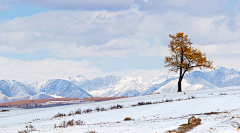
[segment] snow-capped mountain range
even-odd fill
[[[24,83],[18,82],[14,80],[0,80],[0,103],[5,102],[27,99],[40,99],[58,97],[76,97],[80,98],[89,97],[98,97],[121,96],[130,96],[145,95],[151,93],[158,93],[176,92],[177,90],[178,74],[174,75],[164,75],[153,79],[149,81],[147,81],[141,77],[134,78],[129,76],[119,76],[111,75],[104,77],[98,77],[92,80],[87,80],[83,75],[72,76],[65,79],[56,79],[40,82],[30,82]],[[192,72],[184,76],[182,83],[182,87],[183,91],[197,90],[198,89],[214,88],[230,86],[236,86],[240,85],[240,72],[233,69],[227,69],[223,67],[220,67],[215,70],[209,71],[198,71]]]

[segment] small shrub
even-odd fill
[[[154,103],[150,101],[148,102],[138,102],[137,106],[147,105],[152,104]],[[155,102],[155,104],[157,103],[159,102]]]
[[[108,110],[102,107],[97,106],[95,109],[95,110],[99,112],[100,111],[106,111]]]
[[[119,109],[125,107],[122,105],[116,104],[118,105],[111,106],[110,108],[111,110],[115,109]]]
[[[133,107],[137,106],[137,104],[132,104],[134,105],[130,105]]]
[[[30,131],[36,131],[36,130],[30,123],[29,127]]]
[[[75,113],[76,114],[82,114],[82,110],[80,108],[76,110]]]
[[[88,132],[84,132],[87,133],[99,133],[95,131],[86,131]]]
[[[112,110],[116,108],[115,104],[114,106],[110,106],[111,111]]]
[[[163,102],[172,102],[174,100],[171,99],[167,99]]]
[[[70,120],[61,122],[61,123],[58,127],[55,123],[54,128],[67,128],[69,126],[80,125],[84,125],[85,123],[83,121],[79,120],[75,121],[74,119]]]
[[[71,112],[68,113],[68,116],[71,116],[75,114],[72,110]]]
[[[75,120],[75,125],[84,125],[86,123],[82,122],[84,121],[78,120],[76,122]]]
[[[28,131],[26,130],[21,130],[23,131],[18,131],[18,133],[28,133]]]
[[[109,109],[103,108],[101,108],[101,111],[107,111]]]
[[[66,116],[66,114],[60,113],[59,113],[53,117],[61,117]]]
[[[123,108],[125,106],[117,104],[117,109]]]
[[[37,131],[31,124],[25,127],[28,128],[26,130],[18,131],[18,133],[27,133],[35,131]]]
[[[193,96],[188,96],[188,99],[195,99],[197,97]]]
[[[74,119],[67,121],[66,125],[69,126],[73,126],[74,124]]]
[[[227,93],[223,93],[221,91],[219,95],[227,95]]]
[[[64,122],[60,122],[62,123],[57,127],[62,128],[66,128],[67,126],[66,125],[66,121],[62,121]]]
[[[84,110],[83,109],[83,113],[91,113],[93,110],[89,108]]]
[[[143,102],[138,102],[138,106],[145,105],[145,103]]]
[[[99,112],[100,111],[100,107],[98,106],[94,109]]]
[[[126,121],[128,121],[133,120],[129,117],[127,117],[123,120]]]
[[[149,102],[144,103],[147,105],[152,104],[153,104],[150,100]]]

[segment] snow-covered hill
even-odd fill
[[[16,97],[9,97],[5,95],[0,93],[0,103],[10,102],[23,100],[36,99],[46,99],[55,98],[55,97],[44,93],[40,93],[32,96],[28,96]]]
[[[162,75],[164,76],[157,77],[149,81],[147,81],[140,77],[135,78],[127,76],[116,76],[112,75],[104,77],[99,77],[92,80],[88,80],[83,76],[81,75],[69,77],[68,80],[81,88],[92,95],[96,97],[101,96],[128,96],[145,95],[151,93],[158,92],[162,93],[173,92],[177,92],[177,86],[179,74],[171,75]],[[197,90],[199,89],[214,88],[240,85],[240,72],[233,69],[227,69],[223,67],[220,67],[215,70],[211,71],[197,71],[186,74],[182,82],[182,87],[183,91]]]
[[[164,75],[153,79],[148,81],[140,77],[135,78],[128,76],[119,76],[111,75],[103,77],[98,77],[92,80],[86,79],[83,75],[72,76],[68,78],[64,79],[55,79],[47,81],[37,82],[33,82],[21,83],[14,80],[0,80],[0,102],[5,102],[10,100],[8,99],[24,99],[29,98],[37,94],[43,93],[50,96],[63,97],[77,97],[81,98],[94,96],[95,97],[123,96],[131,96],[144,95],[152,93],[162,93],[177,92],[178,75],[177,73],[174,75]],[[183,91],[197,90],[201,89],[212,88],[216,88],[230,86],[236,86],[240,85],[240,72],[233,69],[227,69],[223,67],[220,67],[215,70],[209,71],[198,71],[192,72],[184,76],[182,83],[182,87]]]
[[[96,97],[100,97],[117,96],[135,96],[139,95],[144,91],[150,87],[150,83],[140,77],[135,78],[127,76],[116,76],[110,75],[112,76],[108,76],[101,78],[97,78],[87,82],[79,87],[85,90],[92,95]]]
[[[16,97],[29,96],[34,95],[36,94],[35,90],[33,90],[28,87],[22,83],[20,82],[18,82],[14,80],[1,80],[0,83],[0,92],[5,95],[9,97]]]
[[[38,132],[57,133],[61,132],[82,133],[93,131],[100,133],[162,133],[179,129],[183,124],[188,124],[188,119],[193,116],[198,116],[201,120],[201,124],[188,131],[190,133],[204,133],[208,132],[215,133],[230,133],[239,132],[240,125],[239,120],[240,109],[236,101],[238,101],[240,96],[240,86],[229,87],[213,89],[209,89],[190,91],[183,93],[176,92],[164,94],[156,94],[143,96],[139,96],[114,100],[99,102],[74,105],[61,106],[50,108],[27,109],[21,110],[12,110],[8,112],[2,112],[0,116],[0,132],[15,133],[19,131],[27,130],[26,126],[32,125],[37,131],[32,132]],[[62,123],[73,119],[75,121],[80,120],[85,123],[82,125],[69,126],[66,128],[61,128],[57,127]],[[80,109],[82,110],[92,109],[92,112],[54,118],[55,115],[59,113],[68,114]],[[131,106],[144,102],[154,102],[155,104],[142,105],[138,106]],[[109,108],[118,105],[123,105],[123,108],[117,109],[111,109]],[[105,108],[106,110],[97,112],[96,107]],[[135,120],[124,121],[127,116]],[[169,100],[173,100],[170,103]]]
[[[192,72],[184,76],[184,78],[182,82],[182,87],[183,91],[197,90],[199,89],[214,88],[232,86],[239,86],[240,84],[240,72],[233,69],[227,69],[223,67],[220,67],[215,70],[209,71],[208,72],[202,71],[198,71]],[[168,92],[176,92],[177,90],[178,76],[177,74],[175,75],[165,75],[158,78],[156,78],[150,81],[154,84],[150,87],[150,88],[142,93],[143,95],[155,92],[165,93]]]
[[[20,82],[13,80],[1,80],[0,83],[0,103],[9,102],[13,101],[24,100],[28,99],[33,96],[37,94],[37,92],[33,89],[30,88],[24,84]]]
[[[84,77],[84,76],[80,74],[76,76],[71,76],[65,79],[65,80],[69,81],[78,86],[82,86],[80,85],[85,84],[90,81]]]
[[[51,80],[42,82],[29,82],[25,84],[21,83],[14,80],[1,80],[0,83],[0,103],[16,101],[22,100],[35,99],[45,99],[57,97],[64,97],[77,98],[92,97],[91,95],[74,84],[66,80],[60,79],[53,79],[55,80]]]
[[[54,79],[56,80],[51,80],[47,81],[44,85],[40,90],[40,92],[43,92],[47,94],[60,96],[64,97],[77,98],[92,97],[92,96],[83,90],[72,83],[68,81],[60,79]]]

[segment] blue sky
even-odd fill
[[[189,35],[195,47],[207,54],[208,59],[213,61],[214,66],[223,66],[229,68],[239,69],[240,63],[238,58],[240,55],[239,45],[240,39],[240,16],[239,11],[240,5],[240,1],[236,0],[199,0],[195,1],[189,0],[184,0],[180,3],[173,0],[124,0],[120,1],[104,0],[67,0],[4,0],[0,2],[0,79],[14,79],[20,81],[41,81],[56,78],[65,78],[69,76],[81,74],[90,79],[100,76],[104,76],[112,74],[121,76],[126,75],[135,77],[140,76],[148,80],[168,73],[168,69],[164,68],[164,57],[169,55],[167,46],[170,40],[168,35],[183,32]]]

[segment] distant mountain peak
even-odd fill
[[[75,76],[78,78],[81,77],[86,77],[80,74]]]
[[[8,98],[25,97],[32,97],[45,98],[50,96],[55,97],[91,97],[91,95],[98,97],[121,96],[132,96],[143,95],[155,92],[165,93],[168,92],[175,92],[177,89],[177,84],[179,76],[177,72],[176,74],[168,74],[160,76],[148,81],[141,77],[121,76],[112,75],[108,75],[104,77],[98,77],[94,79],[90,80],[86,79],[83,75],[79,74],[75,76],[71,76],[65,79],[54,79],[46,81],[40,82],[28,82],[24,84],[15,80],[0,80],[0,97],[2,93],[2,98],[10,97]],[[185,91],[210,88],[214,88],[232,86],[240,86],[240,72],[235,69],[228,69],[219,65],[215,70],[198,70],[188,73],[184,77],[182,87],[184,92]],[[1,103],[1,97],[0,100]]]
[[[238,70],[233,68],[229,69],[225,67],[221,66],[217,66],[216,65],[215,70],[226,71],[238,71]]]
[[[86,77],[80,74],[79,75],[74,76],[70,76],[66,79],[72,80],[70,79],[82,79]]]

